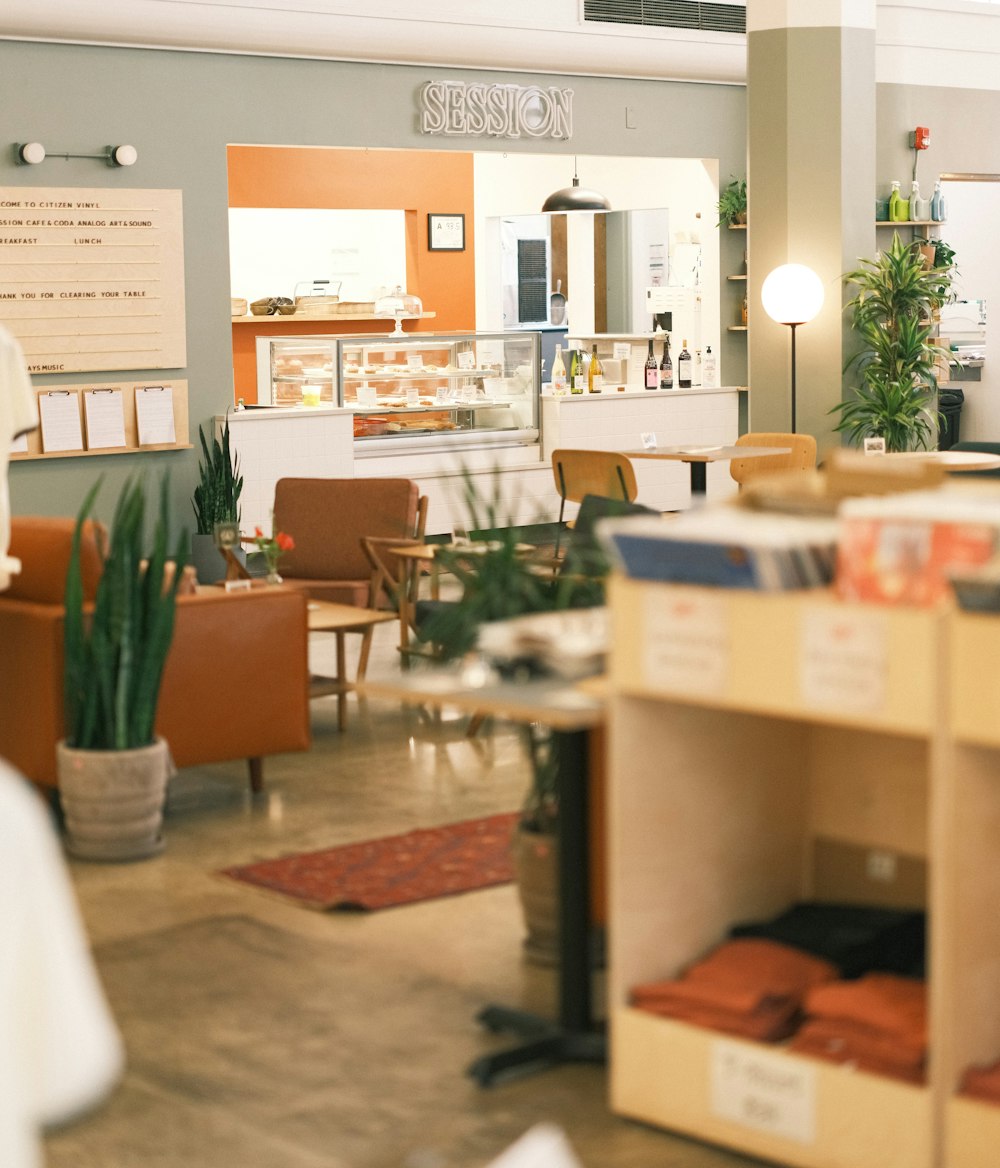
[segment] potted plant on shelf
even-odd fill
[[[717,226],[743,224],[747,223],[747,183],[745,178],[741,179],[733,175],[730,181],[720,192],[717,208],[719,216]]]
[[[950,268],[925,268],[920,253],[895,235],[890,247],[843,277],[858,290],[846,306],[852,313],[852,326],[861,340],[861,349],[846,364],[860,372],[860,382],[853,395],[832,409],[841,416],[835,428],[857,444],[867,437],[884,437],[889,452],[931,448],[937,440],[938,424],[935,404],[938,362],[948,354],[934,339],[933,315],[947,298],[951,283]]]
[[[149,557],[144,551],[146,512],[145,490],[141,480],[127,480],[116,505],[102,571],[92,606],[85,604],[80,555],[82,530],[95,502],[101,480],[86,495],[75,528],[65,593],[64,670],[66,737],[57,746],[60,797],[65,815],[68,851],[82,859],[129,860],[150,857],[162,848],[162,812],[167,780],[172,767],[167,743],[155,736],[154,725],[162,675],[173,634],[176,595],[182,576],[186,532],[178,541],[172,562],[168,557],[168,480],[163,478]]]
[[[239,472],[238,457],[234,459],[231,454],[228,415],[219,438],[214,438],[210,444],[203,429],[199,427],[202,456],[199,466],[200,479],[192,497],[197,528],[191,537],[191,559],[200,582],[207,584],[219,582],[226,574],[226,561],[216,544],[218,524],[238,525],[240,517],[239,500],[244,481]],[[235,548],[232,553],[245,562],[243,552]]]

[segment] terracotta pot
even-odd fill
[[[514,835],[513,848],[519,895],[527,934],[523,944],[526,959],[532,963],[549,967],[558,964],[558,933],[557,842],[555,835],[527,830],[519,826]]]
[[[70,854],[81,859],[111,861],[128,861],[146,858],[158,854],[164,846],[162,823],[166,786],[173,769],[169,749],[162,738],[149,746],[123,751],[81,750],[68,747],[63,740],[57,744],[57,763],[60,799],[65,817],[66,847]]]

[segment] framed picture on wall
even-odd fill
[[[428,213],[428,250],[461,251],[465,250],[465,214]]]

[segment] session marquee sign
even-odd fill
[[[573,90],[550,87],[432,81],[424,84],[417,93],[421,133],[429,135],[487,136],[514,139],[522,137],[568,139],[572,137],[572,110]]]

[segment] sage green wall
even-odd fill
[[[912,174],[914,153],[909,146],[910,133],[918,124],[931,129],[930,148],[919,154],[917,174],[923,194],[932,192],[934,179],[941,173],[977,173],[1000,174],[1000,138],[993,129],[1000,123],[1000,92],[976,90],[881,84],[877,87],[878,118],[877,169],[878,192],[888,194],[892,179],[900,179],[904,193],[908,192]]]
[[[414,100],[420,84],[434,76],[524,84],[551,83],[535,75],[79,46],[0,42],[4,126],[11,142],[39,140],[51,151],[89,152],[126,141],[137,148],[140,160],[132,169],[112,170],[96,161],[49,158],[41,167],[17,166],[11,149],[0,158],[0,185],[179,188],[183,194],[188,368],[162,374],[188,378],[192,438],[198,424],[231,404],[226,148],[229,143],[415,148],[719,158],[720,175],[745,172],[745,91],[743,87],[581,77],[551,79],[574,89],[574,137],[566,144],[528,138],[517,142],[420,136]],[[190,496],[197,476],[197,456],[192,452],[17,462],[10,472],[13,513],[71,514],[98,473],[106,474],[104,517],[122,479],[134,471],[172,469],[172,490],[178,522],[191,522]],[[745,353],[724,334],[722,370],[728,381],[745,382]],[[36,378],[38,385],[82,381],[80,374]],[[94,380],[119,380],[147,370],[94,374]],[[625,107],[635,110],[636,129],[625,129]],[[656,189],[649,191],[649,206],[657,205]],[[735,270],[723,254],[723,271]]]
[[[873,191],[875,172],[875,30],[826,27],[766,30],[750,34],[748,111],[750,258],[749,276],[749,355],[752,378],[750,425],[753,431],[786,431],[790,424],[790,329],[772,322],[762,307],[760,291],[765,276],[783,263],[802,263],[817,271],[827,295],[820,316],[797,330],[797,430],[815,435],[821,450],[838,443],[830,410],[842,397],[842,368],[853,341],[844,323],[841,275],[859,252],[869,255],[874,245]]]

